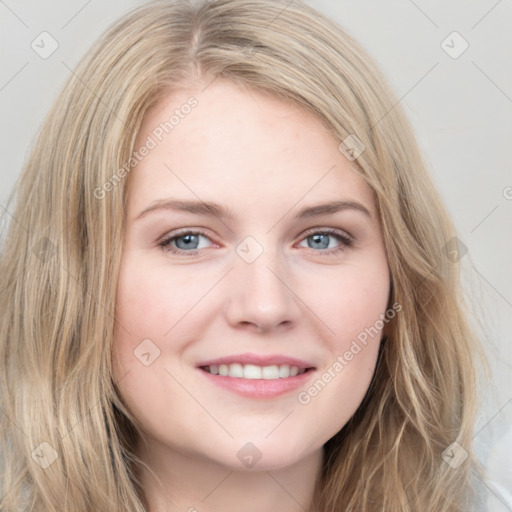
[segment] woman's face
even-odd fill
[[[337,141],[312,114],[269,95],[244,90],[218,79],[203,91],[193,89],[171,93],[146,115],[136,145],[138,164],[130,173],[126,234],[118,285],[116,334],[114,348],[114,375],[123,401],[144,427],[146,439],[163,453],[190,456],[235,469],[270,469],[288,466],[319,450],[354,414],[368,387],[374,370],[390,288],[388,267],[375,204],[370,188],[351,168],[351,163],[339,150]]]

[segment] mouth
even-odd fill
[[[233,356],[202,362],[197,367],[209,382],[219,387],[247,398],[258,398],[263,399],[274,398],[289,393],[306,384],[315,372],[316,367],[305,361],[285,356],[262,356],[254,354],[244,354]]]

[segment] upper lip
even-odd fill
[[[248,353],[231,355],[204,361],[196,365],[200,367],[225,364],[227,365],[237,363],[244,365],[247,364],[251,364],[264,367],[264,366],[283,365],[295,366],[302,369],[314,368],[314,365],[306,361],[297,358],[279,354],[273,355],[263,355]]]

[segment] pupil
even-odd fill
[[[317,244],[316,247],[319,247],[323,249],[327,248],[329,244],[328,243],[328,236],[324,234],[317,234],[312,236],[315,244]],[[322,238],[323,236],[323,240],[322,242]]]
[[[197,236],[195,235],[185,235],[181,237],[176,239],[176,243],[179,248],[183,248],[184,247],[179,247],[182,242],[185,247],[186,248],[190,248],[192,243],[197,242]]]

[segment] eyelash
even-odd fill
[[[313,252],[321,252],[321,254],[326,255],[336,254],[348,248],[352,247],[354,242],[353,238],[341,232],[329,228],[325,229],[316,229],[305,233],[301,241],[306,239],[316,234],[327,235],[334,237],[340,242],[340,246],[335,248],[325,249]],[[188,230],[184,230],[169,236],[167,236],[160,240],[158,246],[163,250],[178,255],[197,255],[200,249],[186,251],[174,248],[170,244],[175,240],[188,235],[199,235],[209,239],[208,235],[201,231]]]

